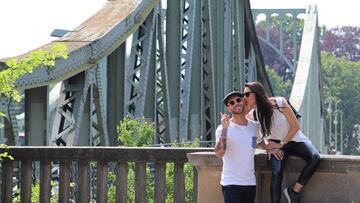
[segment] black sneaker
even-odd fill
[[[284,191],[285,196],[288,202],[289,203],[300,203],[300,194],[295,192],[290,188],[285,188]]]

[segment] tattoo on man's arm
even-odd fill
[[[223,146],[223,150],[225,151],[227,146],[226,147],[227,135],[227,128],[223,128],[225,129],[222,129],[221,138],[225,140],[222,146]]]

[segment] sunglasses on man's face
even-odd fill
[[[234,102],[239,103],[241,102],[241,98],[239,97],[234,100],[229,101],[229,103],[231,106],[235,104],[236,103]]]
[[[249,97],[251,93],[254,93],[252,92],[245,92],[244,95],[245,97]]]

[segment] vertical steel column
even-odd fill
[[[164,37],[165,35],[164,21],[165,21],[166,10],[163,11],[161,1],[159,1],[159,13],[157,17],[156,30],[156,34],[158,45],[156,50],[157,56],[156,54],[157,59],[156,64],[156,83],[155,81],[156,87],[155,91],[156,97],[156,101],[155,105],[156,111],[155,121],[156,125],[156,132],[157,138],[155,139],[155,143],[164,142],[170,142],[170,132],[171,132],[169,123],[170,119],[169,115],[170,109],[168,100],[169,96],[168,86],[169,86],[168,76],[167,69],[167,63],[166,58]]]
[[[199,1],[194,1],[194,18],[193,41],[193,45],[191,69],[191,77],[190,94],[189,109],[190,117],[188,125],[189,127],[189,134],[187,139],[192,140],[201,136],[201,103],[202,77],[201,70],[202,72],[201,53],[202,46],[201,39],[201,26],[202,22],[201,11],[202,7],[201,6],[201,1],[197,0]]]
[[[91,142],[94,146],[100,145],[105,146],[109,145],[109,139],[106,118],[107,118],[106,114],[107,94],[107,80],[106,82],[107,74],[107,58],[102,58],[94,69],[91,75],[94,78],[91,87],[91,107],[90,105],[91,111],[91,118],[92,122],[90,123],[91,133],[92,138],[98,139],[97,143]]]
[[[213,25],[211,21],[212,16],[210,7],[211,5],[211,0],[201,0],[201,51],[201,77],[202,75],[201,84],[201,123],[201,140],[213,140],[215,136],[216,121],[216,109],[215,86],[214,63],[214,49],[212,41],[212,29]]]
[[[75,146],[79,145],[84,146],[92,146],[90,130],[90,125],[91,125],[90,121],[91,117],[90,107],[92,99],[90,92],[90,87],[93,82],[94,84],[94,73],[93,68],[87,70],[82,74],[78,75],[79,79],[78,81],[76,77],[70,78],[73,80],[71,84],[77,84],[78,88],[81,87],[80,91],[75,93],[73,109],[74,127],[74,131],[68,134],[66,144],[70,146]],[[71,91],[71,87],[69,90]]]
[[[159,14],[159,6],[156,6],[154,10],[153,9],[153,14],[151,30],[149,41],[151,41],[151,45],[149,49],[149,55],[147,61],[147,77],[145,80],[148,82],[144,82],[144,94],[145,92],[144,98],[146,98],[144,105],[143,115],[149,122],[153,122],[155,117],[156,111],[156,76],[157,48],[157,34],[156,36],[157,31],[156,27]]]
[[[204,65],[204,75],[205,73],[204,80],[205,84],[212,84],[204,87],[208,89],[206,89],[204,98],[205,106],[211,105],[213,107],[208,107],[206,111],[206,116],[209,120],[211,114],[211,122],[214,122],[215,126],[219,123],[218,115],[220,111],[224,111],[224,108],[221,99],[224,95],[224,27],[224,1],[220,0],[204,0],[205,11],[208,19],[205,23],[205,40],[206,45],[204,49],[203,47],[205,58]],[[209,108],[213,108],[213,112],[208,112]],[[206,122],[210,125],[210,120]],[[208,130],[210,129],[209,127],[204,127]],[[206,134],[207,137],[211,134]]]
[[[233,72],[233,49],[233,40],[232,35],[233,37],[232,21],[233,23],[232,17],[231,0],[224,0],[224,20],[223,24],[224,28],[223,39],[223,67],[224,81],[223,87],[224,95],[229,92],[233,90],[234,79],[233,78],[234,73]]]
[[[192,71],[193,56],[194,36],[195,17],[196,7],[195,1],[184,0],[180,0],[181,22],[181,50],[180,57],[181,55],[180,80],[180,107],[179,130],[179,141],[186,140],[188,139],[189,127],[189,110],[191,89]]]
[[[68,142],[67,140],[67,145],[74,146],[96,146],[99,144],[94,145],[92,144],[94,141],[90,126],[92,122],[91,117],[92,113],[91,109],[92,105],[92,93],[91,95],[92,90],[91,86],[83,88],[86,92],[84,95],[84,90],[82,94],[84,97],[80,96],[82,102],[78,105],[81,107],[75,106],[75,107],[79,108],[80,111],[78,113],[74,114],[75,120],[75,129],[74,127],[75,134],[73,138],[69,137]],[[80,120],[78,119],[79,117],[80,115]]]
[[[224,85],[224,28],[225,30],[224,21],[224,17],[225,13],[224,0],[213,0],[210,7],[211,11],[214,16],[214,25],[211,31],[213,35],[214,39],[212,45],[214,45],[215,67],[215,78],[216,96],[215,94],[216,102],[216,107],[217,111],[222,111],[223,113],[225,109],[221,99],[225,96]],[[218,114],[220,112],[215,112]],[[217,116],[215,119],[219,117]],[[219,123],[219,121],[216,122]]]
[[[170,121],[169,119],[170,129],[170,133],[171,141],[178,140],[179,138],[178,130],[180,110],[180,65],[181,35],[181,26],[180,1],[178,0],[175,1],[171,0],[167,0],[166,26],[166,59],[167,63],[168,83],[168,90],[169,113]]]
[[[243,86],[244,88],[245,82],[245,37],[244,12],[244,6],[243,1],[233,1],[234,6],[233,4],[234,26],[234,87],[239,90],[241,90]]]
[[[126,43],[124,43],[107,57],[107,116],[107,120],[109,140],[109,145],[117,145],[117,126],[123,118],[124,114],[124,87],[123,83],[124,81],[125,59],[126,55],[125,51]]]
[[[98,90],[96,86],[92,84],[89,88],[89,94],[90,98],[89,102],[90,104],[89,109],[90,107],[89,126],[90,126],[89,133],[90,143],[92,143],[92,146],[100,146],[102,142],[101,141],[101,137],[103,137],[102,132],[103,130],[101,124],[101,118],[99,118],[99,113],[98,115],[97,109],[99,108],[97,102],[99,98]]]
[[[30,146],[46,146],[48,143],[48,128],[47,124],[48,116],[48,86],[44,86],[42,87],[34,88],[26,90],[25,91],[25,145]]]

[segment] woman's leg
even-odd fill
[[[299,177],[298,178],[297,182],[292,189],[296,192],[300,192],[303,187],[307,183],[314,173],[320,161],[320,155],[318,151],[311,143],[303,142],[292,142],[286,147],[287,149],[288,155],[294,155],[303,158],[307,163],[303,169]]]
[[[271,202],[274,203],[279,203],[281,202],[282,186],[283,173],[284,165],[285,160],[279,160],[272,156],[271,158],[272,172],[271,183],[270,187],[271,193]]]

